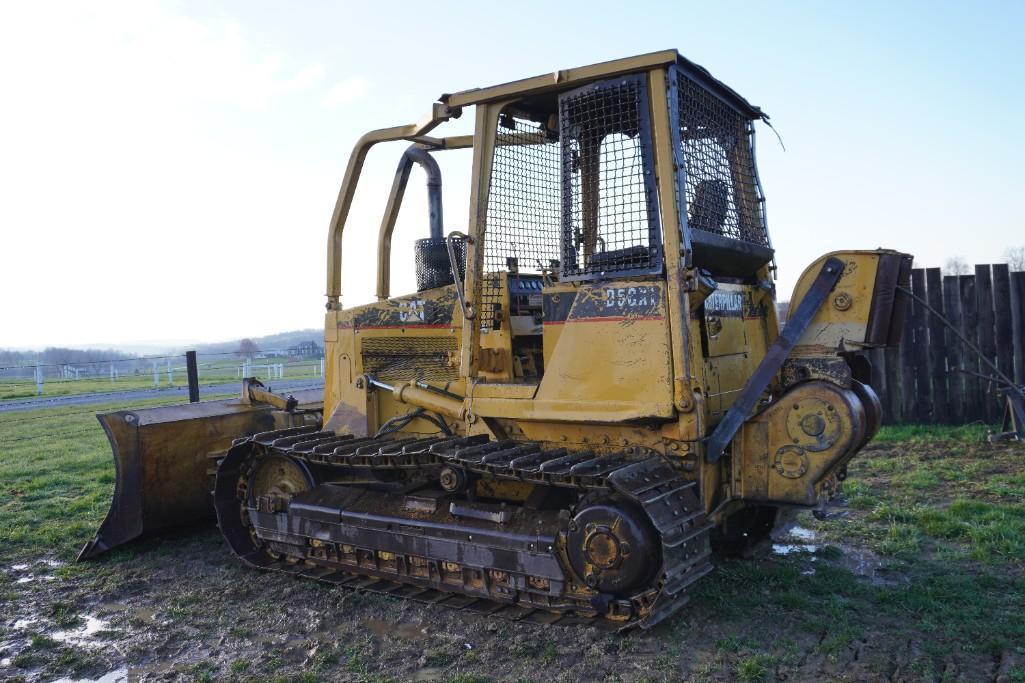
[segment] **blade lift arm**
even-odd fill
[[[782,331],[725,415],[705,442],[707,463],[717,462],[779,370],[843,274],[844,266],[842,260],[832,257],[826,260],[808,291],[786,323]]]

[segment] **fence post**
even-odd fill
[[[961,366],[964,351],[961,341],[954,335],[952,331],[944,326],[947,363],[947,377],[949,401],[949,409],[948,414],[953,424],[961,424],[965,422],[964,396],[964,375],[956,370]],[[943,314],[958,331],[962,328],[958,276],[943,277]]]
[[[949,403],[947,386],[946,355],[948,348],[945,342],[945,326],[937,316],[929,313],[928,318],[930,371],[932,388],[932,422],[942,424],[949,422]],[[943,311],[942,275],[939,268],[930,268],[925,271],[929,306],[939,312]]]
[[[929,362],[926,319],[927,313],[922,305],[915,301],[912,310],[913,342],[914,346],[912,355],[913,365],[914,384],[912,390],[912,399],[910,421],[917,423],[929,422],[931,415],[930,403]],[[920,268],[912,269],[912,292],[924,300],[927,296],[925,289],[925,270]]]
[[[1011,285],[1008,263],[993,264],[993,297],[995,321],[996,361],[999,369],[1009,377],[1013,378],[1014,374],[1013,359],[1014,355],[1013,350],[1014,344],[1012,326],[1011,293]]]
[[[196,351],[190,350],[185,353],[189,398],[189,402],[194,403],[199,402],[199,390],[197,360]]]
[[[1015,370],[1014,379],[1017,384],[1021,385],[1025,384],[1025,272],[1015,272],[1011,274],[1012,297],[1012,331],[1014,342],[1014,356]]]
[[[978,311],[979,339],[979,347],[985,357],[996,365],[997,361],[996,353],[995,326],[993,300],[993,286],[989,264],[975,265],[977,307]],[[998,404],[991,392],[994,388],[992,382],[983,380],[982,384],[983,418],[987,422],[995,422],[998,418]],[[986,365],[980,364],[979,372],[987,376],[992,376],[992,372]]]
[[[43,374],[42,367],[38,361],[37,361],[35,369],[35,375],[36,387],[37,395],[43,395]]]
[[[173,387],[173,370],[172,363],[170,357],[167,360],[167,371],[168,385]]]
[[[978,345],[978,317],[977,300],[975,292],[975,278],[972,274],[959,277],[962,314],[962,334],[973,344]],[[964,374],[966,407],[965,414],[966,421],[974,421],[982,418],[982,384],[978,377],[972,374]],[[965,348],[962,355],[964,369],[970,372],[979,372],[979,361],[974,352],[969,349]]]
[[[153,360],[152,365],[153,377],[154,387],[157,388],[159,387],[159,372],[157,362]]]

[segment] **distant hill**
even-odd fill
[[[323,329],[310,329],[285,332],[259,337],[249,337],[261,351],[283,351],[290,347],[302,342],[313,341],[322,346],[323,342]],[[190,347],[201,354],[232,352],[239,350],[241,339],[207,344],[197,344]]]

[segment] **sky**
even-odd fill
[[[808,262],[833,249],[890,247],[915,253],[917,266],[941,266],[953,256],[970,263],[1000,262],[1006,248],[1025,245],[1025,216],[1016,200],[1024,184],[1025,2],[628,2],[407,3],[155,2],[125,2],[2,2],[0,10],[0,348],[214,341],[323,325],[327,228],[348,156],[356,139],[369,129],[417,121],[440,94],[655,50],[677,48],[767,112],[786,149],[763,124],[758,130],[758,159],[783,300]],[[354,306],[374,299],[376,233],[403,142],[372,150],[347,227],[343,257],[343,305]],[[411,241],[427,233],[423,175],[415,170],[393,242],[392,292],[414,290]],[[466,230],[469,153],[443,159],[446,230]],[[437,132],[469,133],[472,115]]]

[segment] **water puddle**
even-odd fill
[[[855,575],[863,577],[878,585],[898,585],[903,577],[899,573],[886,570],[883,560],[870,550],[837,542],[829,542],[829,548],[840,551],[823,558],[815,554],[824,546],[817,542],[818,536],[817,531],[798,525],[787,528],[785,527],[772,532],[772,553],[779,556],[795,555],[806,553],[812,554],[810,561],[814,563],[820,560],[846,569]],[[802,575],[814,575],[816,571],[813,566],[809,565],[801,570]]]
[[[49,575],[28,575],[30,576],[21,577],[16,579],[15,583],[19,585],[27,584],[39,580],[48,581],[52,581],[56,580],[56,577]]]
[[[397,638],[413,640],[423,639],[426,635],[426,629],[417,624],[409,623],[398,623],[376,618],[371,618],[363,621],[363,626],[373,633],[378,636],[387,636]]]
[[[772,546],[772,551],[774,554],[783,556],[801,553],[814,553],[818,550],[818,546],[814,545],[798,544],[780,544],[774,543]]]
[[[851,571],[854,574],[868,579],[874,584],[884,586],[897,586],[908,582],[907,577],[898,570],[888,569],[884,565],[882,558],[870,550],[848,546],[839,546],[843,554],[833,562]]]
[[[110,622],[91,616],[86,616],[84,625],[77,629],[60,631],[55,631],[47,635],[55,640],[69,644],[86,647],[95,647],[101,644],[96,639],[96,634],[106,629]]]
[[[776,530],[770,535],[773,541],[772,548],[773,554],[783,556],[804,553],[815,553],[820,546],[811,542],[817,539],[816,531],[797,525]]]
[[[31,563],[18,563],[10,565],[9,572],[14,575],[25,574],[16,578],[14,582],[17,585],[25,585],[39,580],[46,581],[54,581],[57,577],[51,575],[33,571],[35,566],[40,566],[50,569],[54,569],[63,566],[64,563],[57,560],[49,559],[41,559]]]
[[[52,683],[126,683],[129,679],[129,670],[126,668],[122,668],[107,673],[96,679],[81,679],[61,678]]]
[[[817,535],[815,531],[796,525],[789,530],[789,534],[792,538],[804,541],[812,541],[816,539]]]

